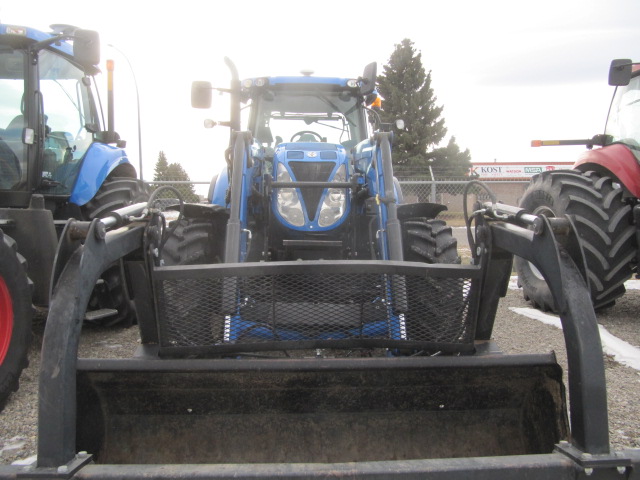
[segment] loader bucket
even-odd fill
[[[569,435],[561,370],[552,354],[509,356],[504,355],[382,358],[339,358],[233,359],[99,360],[79,359],[77,377],[77,450],[93,453],[96,463],[119,464],[166,463],[326,463],[552,453],[555,444]]]

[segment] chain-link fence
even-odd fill
[[[465,187],[469,182],[469,177],[462,177],[432,180],[404,177],[399,179],[405,203],[430,202],[444,205],[448,208],[438,216],[453,224],[458,220],[463,221],[463,194]],[[489,180],[479,179],[488,186],[500,202],[517,206],[529,182],[528,180]],[[485,190],[478,188],[471,188],[467,200],[469,212],[475,201],[485,202],[491,199]]]
[[[438,216],[455,225],[457,221],[463,222],[463,192],[470,179],[469,177],[457,177],[429,179],[423,176],[399,177],[399,179],[405,203],[430,202],[444,205],[448,208]],[[166,180],[164,181],[146,181],[152,191],[164,186],[172,187],[179,191],[186,202],[207,202],[207,197],[210,181],[202,181]],[[499,201],[511,205],[518,205],[521,198],[530,181],[523,180],[480,179],[491,189]],[[482,202],[490,200],[488,193],[481,188],[472,188],[467,199],[469,211],[476,200]],[[159,198],[176,198],[175,192],[171,189],[164,189]]]
[[[158,190],[162,190],[156,194],[158,199],[165,199],[169,204],[171,199],[177,199],[176,190],[185,202],[195,203],[206,202],[210,181],[169,180],[155,181],[144,180],[152,193]]]

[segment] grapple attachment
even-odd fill
[[[152,247],[137,255],[151,231],[143,222],[100,235],[95,221],[81,244],[64,241],[58,255],[67,257],[58,277],[43,346],[37,473],[77,471],[84,478],[170,478],[191,476],[222,479],[229,475],[268,477],[390,476],[400,473],[459,472],[462,477],[478,469],[509,478],[520,478],[524,471],[543,479],[552,473],[568,478],[595,468],[619,471],[640,463],[638,456],[609,453],[604,370],[597,326],[583,276],[569,252],[576,251],[571,225],[554,226],[546,218],[535,219],[534,229],[523,228],[520,217],[503,207],[497,219],[477,214],[477,254],[472,265],[445,265],[387,261],[315,261],[176,266],[155,266]],[[553,354],[504,355],[490,341],[498,300],[506,291],[513,253],[537,264],[556,292],[567,345],[571,417],[568,423],[562,373]],[[77,359],[78,338],[91,284],[113,260],[124,257],[135,294],[142,346],[132,359]]]

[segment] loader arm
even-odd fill
[[[75,439],[68,433],[75,430],[75,398],[76,364],[79,340],[84,317],[92,288],[108,266],[140,247],[146,224],[132,224],[123,228],[122,234],[114,235],[105,232],[104,222],[95,219],[87,228],[87,222],[67,222],[57,254],[58,264],[53,267],[58,276],[52,294],[58,300],[50,305],[49,316],[63,320],[49,323],[43,341],[42,366],[40,374],[40,390],[43,399],[54,399],[40,403],[39,418],[40,427],[38,449],[39,465],[46,468],[60,465],[75,456]],[[82,238],[85,244],[79,243]]]
[[[551,287],[557,305],[561,305],[560,314],[567,352],[569,368],[569,389],[571,401],[571,425],[573,441],[580,450],[593,454],[609,454],[608,421],[604,366],[602,361],[603,355],[596,316],[590,302],[589,291],[585,282],[584,269],[578,267],[566,249],[556,240],[551,223],[547,217],[542,216],[543,227],[537,231],[515,227],[507,223],[496,222],[491,224],[491,244],[494,249],[501,249],[530,261],[538,267]],[[566,229],[574,230],[572,225],[565,225]]]

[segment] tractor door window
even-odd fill
[[[640,76],[637,76],[631,80],[628,86],[622,87],[618,87],[616,94],[612,103],[607,124],[606,134],[611,136],[613,142],[620,142],[626,144],[633,150],[640,151]]]
[[[0,51],[0,189],[17,189],[22,182],[26,181],[27,170],[25,157],[26,149],[22,141],[22,135],[24,124],[23,110],[24,72],[24,52],[9,50]]]
[[[78,172],[79,162],[93,140],[93,136],[87,127],[98,124],[92,113],[89,80],[83,72],[64,58],[48,51],[43,51],[40,56],[39,73],[45,119],[44,165],[43,177],[51,178],[65,185],[67,189],[71,188]]]

